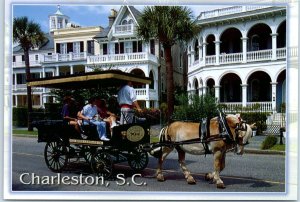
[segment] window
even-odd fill
[[[53,77],[53,73],[51,72],[45,72],[45,76],[46,78]]]
[[[16,74],[17,78],[17,84],[26,84],[26,74]]]
[[[92,40],[88,41],[87,42],[87,52],[90,54],[94,55],[94,41]]]
[[[25,61],[25,57],[26,56],[22,55],[22,61]]]
[[[71,52],[76,53],[80,53],[80,42],[74,42],[73,45],[73,51]],[[69,52],[69,51],[68,50],[68,52]]]
[[[103,47],[103,55],[107,55],[108,53],[108,48],[106,43],[102,45]]]
[[[62,19],[63,18],[59,18],[57,19],[58,21],[57,27],[58,29],[63,28]]]
[[[134,54],[136,52],[142,52],[142,41],[133,41],[132,44]]]
[[[35,79],[40,78],[40,73],[31,73],[31,79]]]
[[[53,17],[51,17],[51,29],[55,29],[56,28],[55,25],[55,18]]]
[[[67,52],[64,53],[64,54],[75,51],[73,49],[73,43],[68,43],[66,44],[67,46]]]
[[[152,40],[150,40],[150,53],[154,55],[155,55],[155,42],[152,38]]]
[[[52,53],[47,53],[47,55],[52,55]]]
[[[17,57],[13,56],[13,62],[16,62],[16,58]]]
[[[115,54],[119,54],[119,43],[115,43]]]
[[[35,60],[38,61],[39,59],[39,55],[35,55]]]

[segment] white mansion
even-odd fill
[[[220,103],[224,103],[228,106],[250,106],[259,103],[262,109],[268,111],[273,111],[278,110],[281,104],[285,102],[286,96],[286,70],[287,66],[286,31],[286,7],[259,6],[234,6],[200,13],[197,19],[198,24],[202,27],[197,38],[188,44],[188,91],[191,93],[201,94],[210,93],[214,95]]]
[[[259,6],[234,6],[200,13],[196,21],[201,27],[198,37],[189,43],[187,48],[173,47],[174,80],[177,86],[186,85],[189,92],[199,94],[212,93],[219,102],[232,106],[248,106],[258,103],[266,110],[272,111],[279,107],[281,103],[285,102],[286,76],[286,53],[286,7]],[[164,62],[159,44],[156,40],[151,40],[147,43],[140,41],[136,36],[135,30],[138,25],[138,19],[141,13],[132,6],[122,6],[119,11],[112,10],[109,19],[109,25],[106,29],[100,26],[94,27],[81,27],[71,24],[68,16],[62,14],[59,8],[55,14],[49,16],[49,31],[48,40],[41,48],[30,51],[30,61],[32,77],[37,78],[79,73],[91,71],[95,66],[104,69],[119,69],[123,71],[150,77],[153,81],[151,85],[135,86],[138,99],[144,107],[158,107],[161,92],[165,91],[166,84]],[[13,53],[13,106],[22,106],[26,105],[26,91],[25,68],[23,52],[17,45]],[[40,88],[33,88],[33,103],[35,107],[41,107],[44,103],[53,101],[48,89]],[[184,69],[187,69],[187,85],[184,77]],[[187,67],[185,67],[185,48],[187,52]]]

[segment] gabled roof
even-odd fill
[[[41,46],[38,50],[30,50],[30,52],[37,51],[49,50],[53,50],[54,48],[54,41],[52,37],[48,34],[45,34],[46,40]],[[19,45],[15,46],[13,49],[13,53],[23,53],[23,50],[21,46]]]
[[[115,20],[111,27],[108,27],[104,29],[101,33],[97,34],[94,38],[105,38],[109,36],[111,34],[112,30],[111,28],[114,26],[116,26],[116,21],[117,23],[119,18],[120,19],[124,14],[126,9],[128,9],[128,10],[132,16],[136,24],[138,24],[137,18],[138,20],[142,13],[133,6],[122,6],[119,11]]]

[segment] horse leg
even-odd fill
[[[162,153],[160,157],[158,159],[158,167],[156,171],[156,177],[158,181],[163,181],[165,180],[162,172],[162,165],[164,161],[168,155],[173,149],[174,148],[168,147],[162,147]]]
[[[185,162],[185,153],[182,149],[178,147],[178,148],[175,149],[178,151],[178,161],[181,168],[186,179],[189,185],[190,184],[196,184],[196,182],[190,173],[190,172],[187,168]]]
[[[224,169],[225,165],[225,154],[223,152],[219,151],[218,151],[214,153],[214,169],[215,171],[211,173],[207,173],[205,176],[205,180],[213,180],[214,184],[215,182],[217,186],[217,188],[225,188],[225,186],[223,182],[220,177],[220,172]]]

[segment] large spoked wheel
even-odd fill
[[[113,161],[110,155],[106,152],[98,151],[92,156],[91,161],[91,166],[93,173],[94,173],[98,176],[101,176],[105,178],[103,179],[107,179],[111,177],[113,172]]]
[[[149,160],[147,152],[140,150],[135,150],[137,151],[132,151],[129,153],[128,162],[129,166],[135,171],[138,172],[143,170],[147,167]]]
[[[91,164],[93,156],[96,152],[97,151],[96,147],[90,146],[84,146],[81,151],[83,152],[83,156],[86,162],[90,164]]]
[[[65,145],[60,141],[56,141],[52,142],[47,142],[44,152],[44,156],[47,167],[54,172],[61,172],[65,166],[67,162],[68,158],[67,157],[67,149]]]

